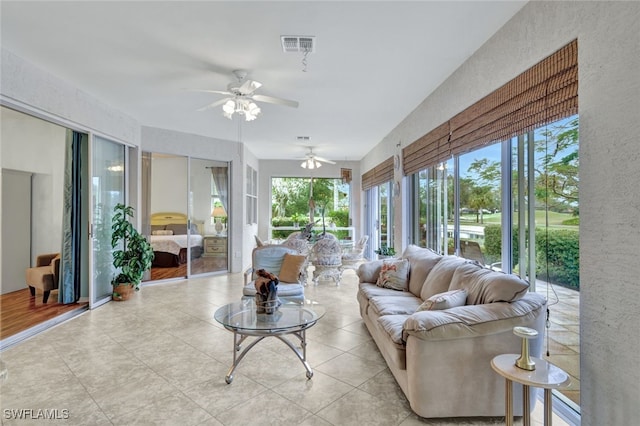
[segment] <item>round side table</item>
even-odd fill
[[[505,354],[494,357],[491,363],[492,369],[505,378],[506,387],[505,390],[505,421],[507,426],[513,426],[513,408],[512,383],[516,382],[523,385],[523,426],[530,426],[530,409],[529,386],[544,388],[544,408],[545,412],[544,423],[545,426],[551,426],[552,422],[552,408],[551,391],[554,389],[561,389],[565,388],[569,385],[571,380],[566,372],[550,363],[542,359],[531,357],[535,364],[535,370],[529,371],[516,367],[515,362],[520,356],[519,354]]]

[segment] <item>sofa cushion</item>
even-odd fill
[[[468,294],[467,299],[467,305],[473,305],[500,302],[512,302],[517,300],[523,296],[527,291],[529,287],[528,283],[517,276],[512,274],[507,274],[479,267],[474,270],[473,265],[463,265],[456,270],[452,279],[450,290],[461,289],[466,289]]]
[[[457,289],[437,294],[432,296],[425,301],[418,307],[417,311],[430,310],[443,310],[466,305],[467,291],[464,289]]]
[[[433,295],[444,292],[449,290],[452,277],[457,267],[465,263],[465,259],[455,256],[444,256],[432,269],[428,275],[422,287],[420,297],[422,300],[426,300]]]
[[[416,312],[422,301],[414,296],[409,298],[403,297],[396,297],[378,296],[369,299],[370,308],[373,308],[376,313],[380,316],[387,315],[410,315]]]
[[[362,263],[358,268],[357,273],[360,283],[376,283],[382,266],[383,262],[382,260],[373,260],[375,261],[366,262]]]
[[[407,315],[387,315],[377,318],[378,323],[381,327],[388,335],[391,341],[397,345],[404,345],[405,342],[402,340],[403,330],[403,325],[407,318]]]
[[[407,291],[408,289],[409,261],[405,259],[393,259],[391,260],[384,260],[376,284],[381,287],[402,291]]]
[[[443,257],[429,249],[420,247],[415,245],[409,245],[403,253],[402,258],[409,260],[410,265],[409,280],[409,291],[419,298],[421,294],[422,287],[428,275],[432,269]]]
[[[300,275],[302,271],[302,268],[306,260],[306,256],[302,255],[297,255],[286,253],[283,260],[280,271],[279,279],[284,282],[294,283],[299,281]]]
[[[415,297],[412,293],[408,292],[402,292],[387,288],[378,287],[378,286],[374,284],[364,283],[359,283],[359,293],[362,293],[368,300],[376,296],[399,297],[406,297],[413,298]]]

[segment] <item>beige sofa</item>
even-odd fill
[[[384,268],[382,259],[362,264],[358,270],[359,282],[358,299],[361,316],[385,360],[416,414],[425,418],[505,416],[505,381],[489,366],[493,356],[505,353],[520,353],[522,340],[513,334],[513,326],[524,326],[536,329],[539,333],[538,337],[530,341],[531,356],[540,357],[545,324],[546,300],[540,295],[528,291],[529,284],[516,276],[486,269],[474,262],[454,256],[441,256],[429,250],[415,246],[408,246],[401,259],[407,262]],[[405,291],[381,286],[397,287],[401,280],[377,282],[382,270],[385,278],[399,271],[401,277],[402,267],[408,263],[408,274]],[[514,415],[522,415],[522,387],[514,383]],[[531,408],[535,405],[535,392],[532,387]]]

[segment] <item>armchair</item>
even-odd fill
[[[342,250],[338,240],[333,236],[326,238],[322,238],[315,243],[312,250],[312,262],[315,268],[313,274],[313,279],[314,285],[317,285],[320,278],[325,277],[331,278],[335,281],[336,285],[340,285],[342,270]]]
[[[252,256],[252,267],[245,272],[244,278],[243,296],[248,297],[254,297],[256,293],[255,285],[256,271],[263,268],[279,277],[278,296],[280,297],[298,300],[304,300],[304,288],[300,280],[302,260],[296,249],[280,245],[264,245],[253,249]]]
[[[343,252],[342,257],[342,269],[351,269],[356,270],[360,262],[364,261],[364,251],[368,242],[369,236],[364,234],[352,248]]]
[[[60,253],[52,253],[37,256],[35,267],[27,268],[25,273],[26,279],[26,283],[30,290],[31,296],[35,297],[37,287],[44,292],[43,299],[43,303],[47,303],[51,291],[58,289],[59,279],[60,257]]]

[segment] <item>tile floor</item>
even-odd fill
[[[549,356],[543,356],[546,360],[561,368],[571,376],[571,383],[567,389],[560,392],[579,406],[580,402],[580,374],[579,363],[580,359],[579,308],[579,295],[578,291],[555,285],[547,291],[547,283],[538,281],[536,285],[536,291],[547,298],[550,312],[549,321],[549,327],[544,347],[549,349]]]
[[[308,332],[308,359],[314,370],[313,380],[306,380],[304,368],[288,348],[276,339],[267,339],[255,347],[237,368],[232,385],[225,384],[224,377],[231,363],[232,335],[213,320],[213,312],[220,306],[241,296],[242,274],[223,275],[144,287],[133,299],[122,303],[113,302],[79,316],[5,351],[1,355],[9,370],[8,378],[1,386],[2,425],[42,424],[42,420],[20,421],[11,418],[15,410],[31,410],[33,417],[41,410],[56,410],[59,417],[69,417],[54,423],[80,425],[128,425],[141,424],[196,425],[296,424],[303,425],[483,425],[504,424],[502,418],[480,419],[423,419],[413,414],[359,317],[356,299],[357,279],[353,271],[346,271],[340,288],[329,282],[307,288],[306,297],[324,302],[327,308],[326,316]],[[542,425],[542,405],[537,403],[533,425]],[[554,415],[554,425],[567,425]]]

